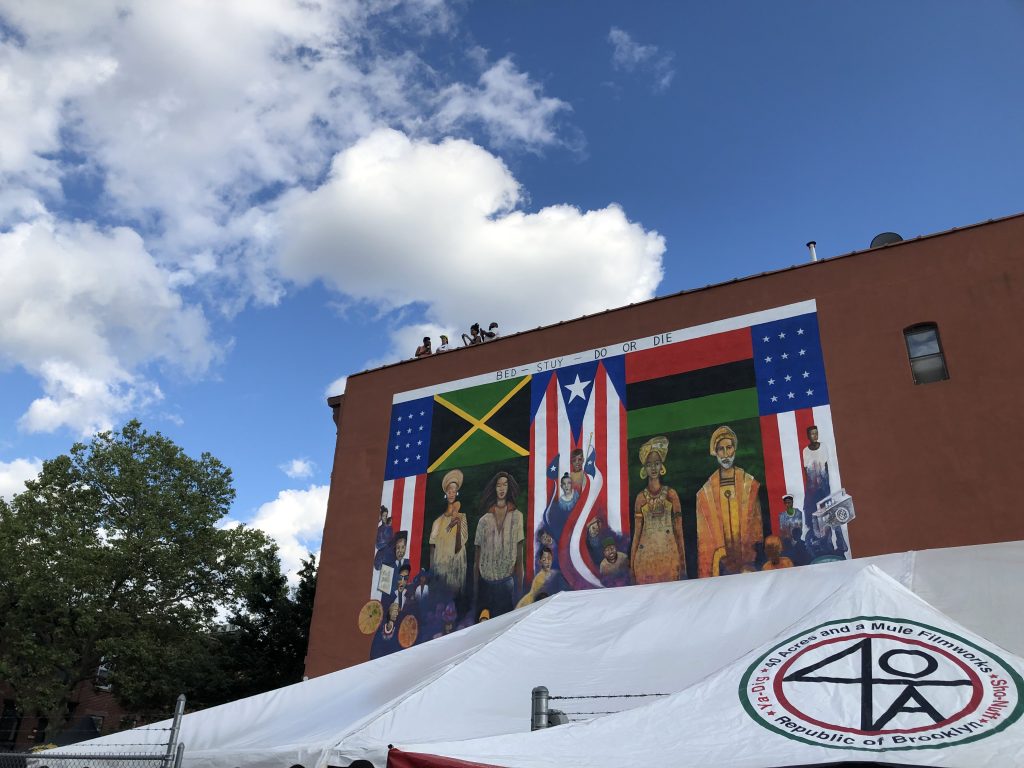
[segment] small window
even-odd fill
[[[112,686],[111,680],[112,672],[112,668],[102,661],[97,669],[93,684],[95,689],[101,691],[112,691]]]
[[[949,378],[937,326],[934,322],[908,327],[904,332],[912,372],[915,384],[923,384],[945,380]]]

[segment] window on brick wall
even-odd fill
[[[904,333],[914,384],[925,384],[949,379],[948,372],[937,325],[933,323],[922,323],[904,329]]]

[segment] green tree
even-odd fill
[[[247,590],[241,595],[240,605],[231,615],[226,624],[213,633],[209,657],[215,669],[198,683],[190,697],[191,701],[211,705],[252,695],[302,681],[309,628],[316,585],[316,560],[312,554],[302,562],[297,588],[290,590],[275,555],[268,556],[249,582]]]
[[[0,678],[14,689],[20,711],[48,717],[47,740],[61,727],[71,693],[80,682],[92,679],[101,663],[110,668],[114,693],[127,708],[167,711],[177,694],[199,675],[220,674],[209,662],[210,631],[219,613],[238,607],[276,558],[276,548],[258,530],[221,525],[234,497],[230,470],[207,452],[195,460],[164,435],[146,432],[136,420],[117,431],[98,434],[87,444],[76,443],[67,454],[44,463],[41,474],[7,504],[0,499]]]

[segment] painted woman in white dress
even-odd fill
[[[442,487],[447,502],[445,512],[433,522],[429,538],[431,567],[439,580],[451,593],[453,598],[463,592],[467,571],[466,547],[468,536],[468,524],[466,515],[461,510],[461,503],[457,498],[464,479],[462,471],[458,469],[452,469],[443,476]]]

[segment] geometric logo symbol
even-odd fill
[[[791,638],[754,661],[740,682],[739,696],[748,714],[766,729],[798,741],[826,747],[872,751],[937,748],[970,742],[995,734],[1019,718],[1024,707],[1021,697],[1024,681],[1017,672],[989,650],[952,633],[919,622],[884,617],[860,617],[823,624]]]

